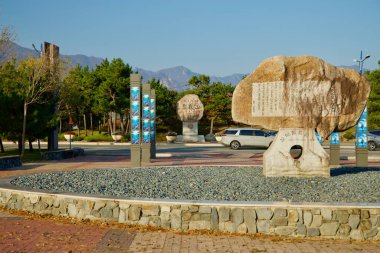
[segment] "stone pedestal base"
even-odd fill
[[[131,167],[141,167],[141,150],[140,145],[133,144],[132,143],[130,147],[131,153]]]
[[[271,177],[278,176],[301,177],[308,177],[317,176],[330,177],[329,156],[325,151],[316,138],[314,129],[293,128],[284,128],[279,130],[278,134],[271,145],[263,156],[263,172],[265,176]],[[291,151],[292,147],[294,151],[302,151],[298,158],[294,153],[292,158]]]
[[[330,145],[330,165],[340,165],[340,145]]]
[[[188,142],[192,142],[205,143],[205,139],[204,135],[198,135],[197,139],[198,137],[197,141],[186,141]],[[176,141],[177,142],[185,142],[183,138],[183,135],[178,135]],[[193,140],[196,138],[191,139]]]
[[[360,148],[356,147],[355,149],[356,159],[356,166],[359,167],[367,167],[368,165],[368,149],[366,148]]]
[[[150,147],[151,149],[150,143],[142,143],[141,146],[141,162],[145,164],[150,163],[150,158],[151,156],[150,151]]]
[[[198,122],[183,122],[183,142],[198,142]]]

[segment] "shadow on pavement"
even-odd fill
[[[331,171],[330,175],[333,176],[339,176],[349,174],[356,174],[366,172],[380,172],[380,167],[367,167],[363,168],[351,167],[346,167],[344,168],[339,168],[331,169]]]

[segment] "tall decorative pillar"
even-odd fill
[[[150,146],[150,158],[154,159],[155,157],[156,159],[156,120],[155,122],[156,116],[156,102],[155,89],[151,89],[150,98]]]
[[[141,95],[141,76],[138,74],[131,74],[130,79],[130,103],[131,109],[130,107],[131,129],[131,148],[130,146],[131,154],[131,167],[141,167],[141,134],[140,123],[141,111],[140,107]]]
[[[151,111],[150,104],[150,85],[150,83],[143,84],[142,93],[142,143],[141,148],[142,156],[142,163],[149,163],[150,161],[150,151],[151,147],[150,140],[151,142],[150,136],[151,132],[150,131],[150,109]]]

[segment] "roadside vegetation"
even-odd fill
[[[64,140],[64,134],[70,132],[76,135],[73,141],[113,141],[111,134],[116,133],[123,135],[122,141],[129,141],[130,135],[130,75],[134,72],[132,67],[119,58],[110,60],[106,59],[94,69],[78,66],[73,67],[62,58],[58,65],[53,66],[43,57],[36,58],[31,56],[17,61],[11,49],[11,45],[15,38],[15,33],[7,27],[0,27],[0,153],[5,153],[2,143],[3,140],[18,142],[18,153],[24,155],[25,145],[32,149],[32,142],[39,140],[47,140],[48,135],[54,128],[58,129],[60,140]],[[204,106],[204,115],[199,124],[199,133],[204,135],[217,133],[234,124],[231,117],[231,103],[234,86],[218,82],[211,82],[209,76],[201,75],[192,77],[187,83],[188,89],[182,93],[169,89],[158,80],[154,79],[149,81],[150,85],[156,92],[156,105],[157,141],[165,141],[165,133],[171,132],[182,133],[182,123],[176,116],[176,104],[179,99],[190,93],[198,95]],[[371,92],[368,104],[369,117],[368,124],[370,129],[380,128],[380,69],[364,73],[373,86]],[[341,135],[348,140],[354,138],[354,131],[351,129]]]
[[[57,126],[59,134],[59,139],[64,141],[64,134],[70,132],[75,134],[74,141],[113,141],[110,134],[117,133],[123,135],[122,141],[129,141],[130,131],[130,120],[129,116],[130,100],[130,76],[133,72],[132,67],[119,58],[110,60],[106,59],[94,69],[78,66],[73,66],[61,59],[57,66],[49,64],[49,59],[39,58],[31,56],[18,61],[11,49],[12,43],[15,39],[15,34],[13,30],[7,27],[0,27],[0,116],[0,153],[7,153],[2,144],[3,140],[18,142],[18,154],[24,155],[26,146],[33,149],[32,141],[41,140],[47,140],[48,134]],[[157,141],[165,140],[165,132],[182,132],[182,123],[177,119],[176,110],[176,103],[180,98],[189,93],[198,94],[205,107],[204,117],[199,123],[199,134],[205,134],[221,130],[232,123],[230,110],[232,95],[234,88],[231,84],[225,84],[218,82],[210,82],[209,76],[193,76],[188,82],[189,90],[184,92],[178,92],[167,88],[158,80],[150,80],[151,87],[156,91],[157,105],[156,103]]]

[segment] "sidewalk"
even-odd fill
[[[15,215],[5,211],[0,211],[0,252],[129,252],[161,252],[165,253],[176,252],[269,252],[293,253],[304,252],[313,253],[321,252],[330,253],[379,252],[380,242],[356,242],[333,240],[292,239],[257,235],[253,236],[240,236],[235,234],[183,233],[172,231],[156,230],[116,225],[109,225],[97,223],[88,223],[76,221],[72,219],[43,218],[33,215],[20,214]]]

